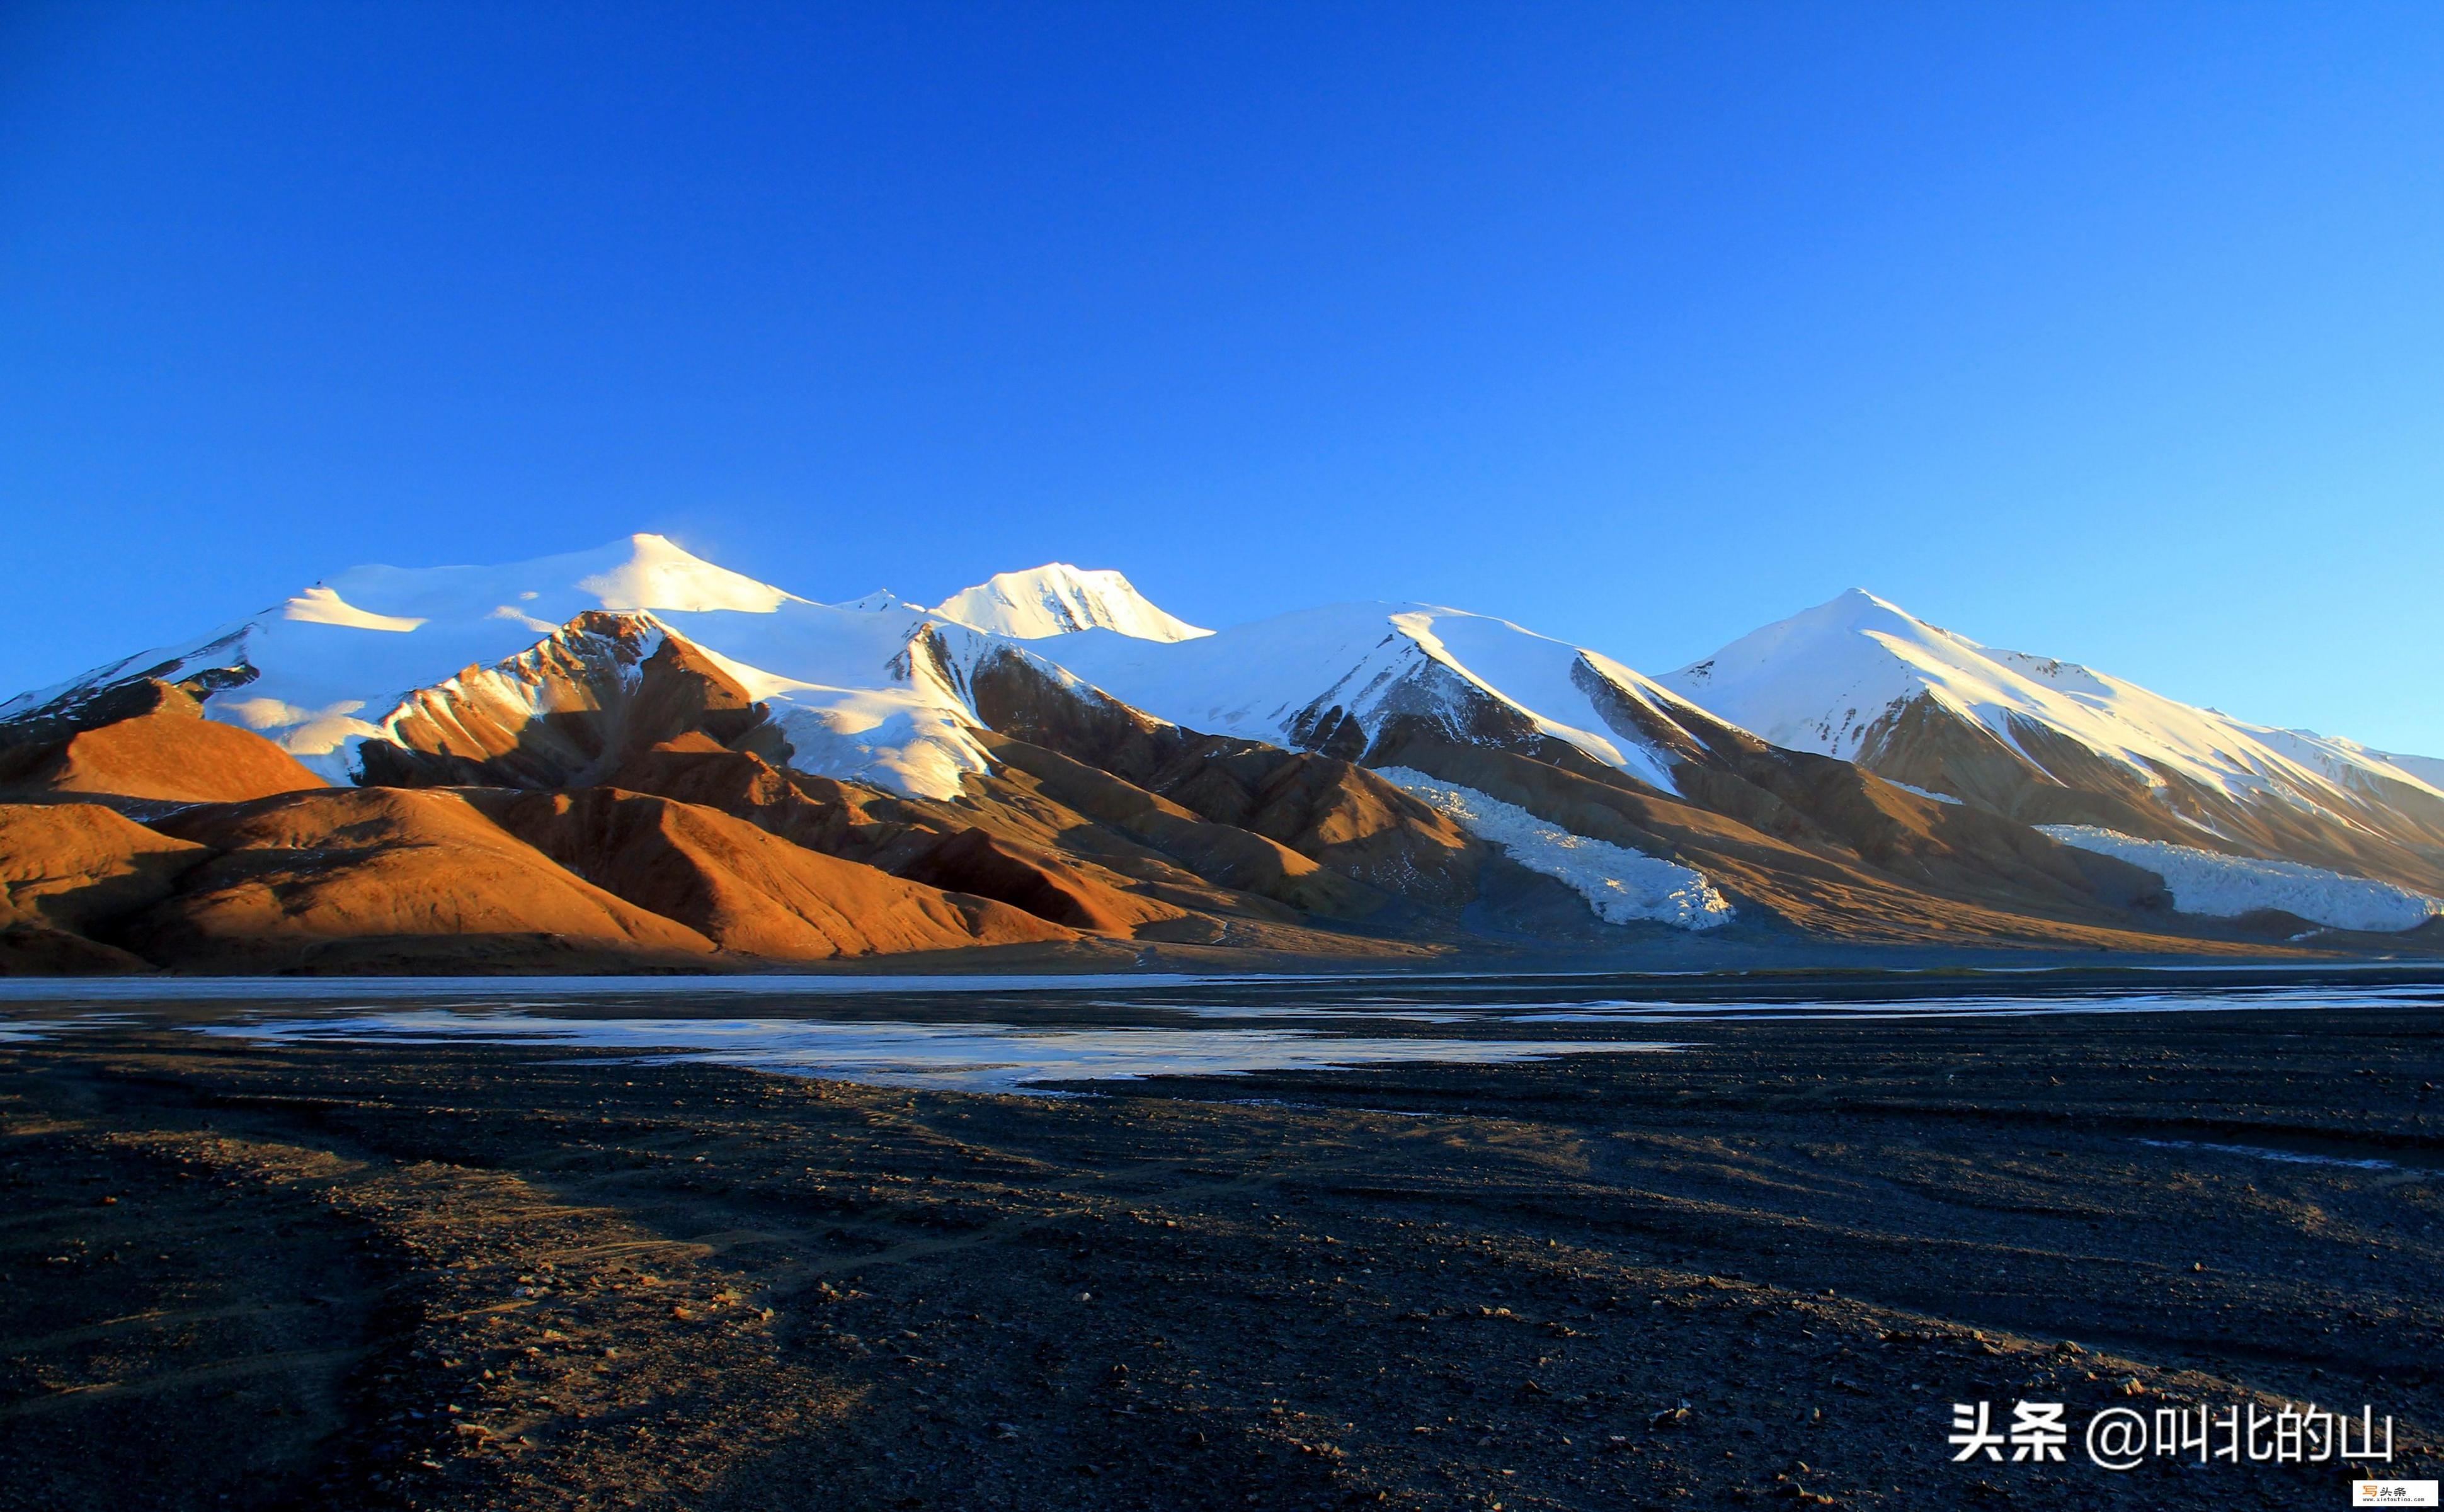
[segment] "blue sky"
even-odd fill
[[[0,691],[20,690],[250,611],[350,563],[514,560],[650,529],[817,599],[889,586],[921,599],[1046,559],[1121,568],[1175,613],[1212,625],[1344,598],[1416,598],[1493,612],[1660,672],[1855,583],[1983,641],[2074,658],[2247,717],[2444,754],[2444,9],[2428,6],[1175,6],[563,7],[16,4],[0,9]]]

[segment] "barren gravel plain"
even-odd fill
[[[852,1082],[577,1042],[206,1035],[267,1011],[246,1002],[10,1005],[0,1061],[0,1508],[1007,1508],[2342,1507],[2360,1466],[2156,1456],[2123,1473],[2091,1464],[2076,1429],[2098,1410],[2340,1408],[2394,1418],[2392,1477],[2436,1477],[2444,1415],[2444,995],[2396,975],[2379,994],[2339,977],[2326,1006],[2238,1006],[2170,1007],[1956,1017],[1735,1011],[1755,993],[1735,984],[1677,1017],[1591,1013],[1569,1033],[1673,1049],[1072,1083],[1021,1093]],[[2073,1431],[2064,1462],[1953,1461],[1953,1403],[2064,1402]],[[1154,1022],[1107,988],[1042,1006],[910,994],[824,1008],[835,1015]],[[1196,989],[1210,1021],[1263,1026],[1313,990],[1254,983]],[[1365,1032],[1550,1040],[1565,1024],[1412,1016]],[[1796,983],[1782,996],[1837,1003],[1856,985]],[[1916,1010],[1970,990],[1934,983]]]

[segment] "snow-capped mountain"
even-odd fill
[[[1780,746],[1838,756],[1897,782],[2033,821],[2099,824],[2153,839],[2275,857],[2345,862],[2429,888],[2444,877],[2444,791],[2433,783],[2444,766],[2303,732],[2255,725],[2185,704],[2072,662],[1989,647],[1924,621],[1861,589],[1751,633],[1658,681],[1679,695]]]
[[[842,606],[824,605],[697,558],[661,536],[639,534],[597,549],[499,566],[359,567],[311,586],[271,609],[183,644],[149,651],[0,705],[1,721],[143,676],[212,687],[209,715],[261,733],[335,784],[353,780],[361,743],[396,737],[399,720],[443,709],[497,726],[598,701],[599,693],[547,673],[572,653],[555,640],[580,614],[631,615],[647,636],[674,632],[706,652],[755,699],[768,701],[804,770],[938,798],[957,793],[962,773],[987,769],[960,677],[992,636],[958,617],[912,605],[884,591]],[[970,617],[991,621],[999,592],[1015,598],[1003,618],[1032,625],[1049,621],[1053,604],[1098,624],[1141,628],[1168,638],[1196,633],[1145,601],[1120,575],[1056,567],[1005,576],[955,597]],[[630,668],[656,644],[649,639],[624,663]]]
[[[697,803],[937,887],[991,896],[1064,927],[1194,929],[1182,908],[1282,922],[1281,908],[1356,919],[1396,895],[1448,908],[1481,892],[1485,848],[1563,890],[1595,919],[1714,931],[1736,919],[1916,942],[1955,937],[2088,939],[2152,928],[2163,910],[2232,918],[2256,911],[2342,928],[2420,918],[2444,879],[2444,764],[2230,719],[2072,664],[1984,647],[1859,592],[1766,628],[1664,679],[1499,618],[1417,602],[1336,604],[1208,633],[1160,610],[1119,574],[1056,564],[998,576],[929,608],[886,591],[824,604],[644,536],[503,567],[354,568],[193,641],[139,655],[0,706],[0,766],[59,788],[144,760],[148,783],[103,791],[142,798],[205,719],[265,736],[257,777],[293,758],[334,785],[571,793],[643,791]]]
[[[1421,720],[1452,739],[1524,747],[1549,739],[1668,793],[1677,793],[1673,764],[1719,735],[1718,722],[1639,673],[1612,659],[1490,617],[1428,604],[1361,602],[1298,612],[1183,641],[1164,643],[1094,631],[1076,634],[1045,652],[1072,673],[1126,703],[1187,728],[1360,758],[1402,719]]]
[[[999,574],[950,597],[931,611],[944,618],[992,634],[1022,639],[1043,638],[1088,630],[1106,629],[1124,636],[1172,643],[1211,635],[1154,606],[1120,571],[1083,570],[1059,562],[1025,571]]]

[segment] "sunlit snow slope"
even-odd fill
[[[591,610],[638,613],[706,650],[757,699],[768,701],[801,769],[943,798],[957,793],[961,774],[987,766],[960,673],[991,637],[881,593],[848,608],[819,604],[699,559],[660,536],[639,535],[587,552],[491,567],[356,567],[269,610],[186,644],[151,651],[0,706],[2,719],[139,675],[179,681],[199,677],[221,690],[206,706],[212,717],[255,729],[336,784],[351,780],[357,745],[382,736],[419,691],[481,704],[502,717],[549,715],[557,691],[544,674],[540,650],[574,617]],[[1102,612],[1133,624],[1170,619],[1140,599],[1140,611],[1112,600]]]
[[[2257,726],[2176,701],[2072,662],[1990,648],[1928,623],[1862,590],[1856,590],[1755,632],[1659,680],[1667,688],[1776,744],[1849,759],[1890,778],[1999,805],[2009,782],[2025,780],[2151,801],[2161,816],[2246,844],[2268,839],[2232,829],[2230,817],[2274,804],[2344,827],[2377,828],[2416,845],[2444,811],[2438,766],[2303,732]],[[2408,834],[2394,821],[2405,807],[2414,821]]]
[[[1501,744],[1545,736],[1672,793],[1672,740],[1695,741],[1679,727],[1703,715],[1626,666],[1500,619],[1433,605],[1361,602],[1299,612],[1169,645],[1092,631],[1069,636],[1046,652],[1068,670],[1125,703],[1187,728],[1301,748],[1331,747],[1344,724],[1352,736],[1342,747],[1354,760],[1392,719],[1409,715],[1430,722],[1453,740]]]
[[[1143,597],[1120,572],[1107,570],[1085,570],[1058,562],[1025,571],[998,574],[944,600],[934,613],[975,629],[1021,639],[1040,638],[1104,628],[1127,636],[1160,642],[1183,641],[1211,634],[1167,614]]]

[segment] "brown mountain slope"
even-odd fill
[[[1246,893],[1288,908],[1255,908],[1254,916],[1287,924],[1303,910],[1353,918],[1381,908],[1380,892],[1345,884],[1273,839],[1202,820],[1102,770],[1044,758],[1041,767],[976,781],[972,802],[954,804],[891,795],[778,767],[787,747],[736,684],[681,637],[645,630],[630,617],[587,616],[519,662],[517,696],[552,709],[521,727],[515,703],[483,675],[462,674],[455,687],[417,694],[415,717],[393,722],[401,744],[364,747],[367,780],[407,785],[484,782],[539,788],[590,781],[712,806],[805,847],[929,883],[1003,900],[1054,923],[1120,935],[1197,913],[1250,914]],[[1380,790],[1366,796],[1379,819],[1402,805],[1430,839],[1414,858],[1364,827],[1365,802],[1333,808],[1326,794],[1301,795],[1287,783],[1270,799],[1268,821],[1357,870],[1372,865],[1396,877],[1442,876],[1470,844],[1439,818],[1367,775],[1343,778]],[[1310,759],[1275,751],[1273,757],[1303,769]]]
[[[162,835],[101,805],[76,803],[0,804],[0,924],[36,923],[77,931],[167,897],[183,875],[210,857],[205,846]]]
[[[1842,762],[1774,747],[1690,707],[1669,721],[1583,657],[1577,681],[1616,731],[1670,753],[1680,795],[1666,794],[1535,731],[1504,731],[1490,714],[1454,737],[1447,717],[1395,713],[1379,716],[1364,756],[1370,765],[1414,766],[1483,789],[1463,772],[1493,770],[1506,786],[1488,789],[1572,830],[1715,873],[1805,932],[1837,938],[1930,938],[1949,929],[1982,937],[2054,937],[2061,923],[2126,928],[2134,908],[2161,917],[2162,887],[2149,873],[2060,845],[2020,822],[1962,805],[1933,802]],[[1366,770],[1331,757],[1210,737],[1165,724],[1015,654],[987,659],[972,679],[978,708],[997,728],[1043,743],[1212,819],[1294,840],[1302,853],[1333,860],[1343,874],[1381,879],[1410,900],[1464,903],[1475,894],[1484,848],[1416,800]]]
[[[1925,695],[1882,715],[1866,729],[1858,758],[1861,767],[1903,783],[1958,796],[1968,803],[2031,824],[2070,823],[2097,825],[2147,839],[2238,855],[2289,859],[2379,878],[2420,892],[2444,892],[2444,802],[2420,790],[2363,774],[2352,784],[2363,801],[2344,816],[2322,814],[2283,802],[2244,803],[2180,772],[2157,766],[2157,785],[2047,726],[2014,717],[2009,728],[2019,749]]]
[[[1004,776],[1144,848],[1158,852],[1208,882],[1278,902],[1304,913],[1354,922],[1382,908],[1387,895],[1330,870],[1279,842],[1233,826],[1205,820],[1189,809],[1102,770],[1022,741],[993,735],[985,746],[1005,767]]]
[[[24,795],[89,795],[182,802],[241,802],[280,793],[324,788],[326,783],[270,742],[246,729],[202,717],[202,706],[181,687],[148,679],[125,685],[80,709],[74,725],[49,721],[0,728],[0,790]]]
[[[91,939],[87,931],[167,897],[182,876],[210,857],[205,847],[155,833],[104,806],[52,802],[39,804],[0,804],[0,971],[51,972],[139,969],[146,964],[131,954]]]
[[[606,781],[625,761],[674,736],[692,733],[779,759],[787,748],[761,708],[702,651],[640,616],[600,612],[583,613],[522,655],[493,667],[467,669],[447,683],[417,691],[387,724],[396,740],[369,741],[359,750],[366,784],[398,786],[476,785],[548,789],[591,785]]]
[[[1183,917],[1188,911],[1109,885],[1031,846],[995,838],[981,828],[969,828],[935,844],[899,870],[898,875],[918,882],[1003,900],[1036,916],[1081,930],[1130,937],[1141,925]]]
[[[699,734],[669,740],[633,758],[616,773],[618,784],[713,806],[798,843],[947,889],[999,899],[1055,923],[1140,938],[1263,940],[1269,949],[1375,953],[1381,941],[1354,942],[1305,929],[1295,907],[1231,884],[1235,864],[1259,852],[1267,874],[1282,867],[1276,847],[1241,835],[1238,846],[1214,841],[1166,851],[1150,836],[1102,822],[1062,801],[1019,765],[1006,765],[999,775],[971,778],[966,795],[953,803],[908,798],[772,766],[750,752],[728,749]],[[1150,797],[1106,773],[1071,765],[1062,768],[1081,798],[1114,813],[1156,816],[1153,827],[1173,838],[1196,835],[1193,815],[1164,812]],[[1305,865],[1293,857],[1287,867],[1305,876]]]
[[[951,800],[911,797],[792,770],[780,730],[714,659],[642,616],[583,615],[522,656],[420,691],[389,723],[400,738],[364,746],[365,771],[389,785],[273,794],[232,805],[187,797],[157,828],[199,849],[147,850],[124,834],[89,836],[98,858],[59,872],[93,902],[65,928],[51,913],[17,919],[0,960],[234,969],[696,969],[994,945],[1068,947],[1091,936],[1347,956],[1404,955],[1497,937],[1628,943],[1657,927],[1599,925],[1574,894],[1526,870],[1418,799],[1343,756],[1206,735],[1153,719],[1012,647],[943,673],[972,693],[993,765]],[[1574,832],[1696,867],[1736,899],[1746,927],[1856,941],[2224,950],[2212,927],[2168,915],[2152,874],[2056,843],[2011,818],[1976,805],[1935,802],[1844,762],[1778,748],[1702,714],[1670,718],[1588,664],[1586,691],[1613,728],[1669,754],[1676,794],[1634,780],[1549,737],[1527,741],[1493,714],[1466,722],[1392,711],[1366,732],[1366,762],[1414,766],[1516,803]],[[153,803],[234,780],[311,784],[313,776],[255,736],[202,719],[184,690],[154,683],[112,690],[79,706],[73,728],[18,728],[0,771],[77,779]],[[65,844],[26,828],[25,857]]]
[[[2125,863],[2061,845],[2025,823],[1969,805],[1934,801],[1838,759],[1778,747],[1747,736],[1715,744],[1707,762],[1678,764],[1672,772],[1685,801],[1801,847],[1844,857],[1914,889],[1997,907],[2086,913],[2168,908],[2160,880]]]
[[[631,791],[654,794],[721,810],[800,845],[844,857],[871,861],[878,852],[919,821],[893,800],[874,790],[777,766],[753,751],[728,748],[703,732],[687,732],[628,756],[602,784]],[[926,843],[949,830],[928,823]]]
[[[1005,650],[982,661],[970,680],[978,713],[995,731],[1107,773],[1213,822],[1242,829],[1288,848],[1352,880],[1421,902],[1458,904],[1474,894],[1474,873],[1486,850],[1448,819],[1351,761],[1193,731],[1153,718],[1015,650]]]
[[[561,794],[470,791],[465,798],[510,834],[620,898],[682,923],[727,950],[778,960],[816,960],[875,953],[1075,939],[1077,932],[992,899],[944,891],[806,849],[715,809],[597,786]]]
[[[625,963],[631,966],[703,965],[715,947],[704,935],[582,880],[524,841],[508,835],[456,793],[376,788],[286,795],[245,804],[188,810],[157,822],[161,832],[219,852],[186,879],[180,892],[121,925],[117,941],[153,961],[188,968],[236,970],[380,968],[422,965],[493,967]]]
[[[1414,729],[1395,751],[1404,764],[1479,790],[1577,833],[1695,867],[1742,905],[1761,906],[1799,931],[1826,938],[1912,944],[1978,942],[2128,950],[2264,953],[2264,946],[2184,938],[2152,929],[2149,913],[2064,902],[2041,908],[2023,895],[2016,906],[1913,889],[1836,847],[1772,837],[1736,819],[1648,792],[1639,784],[1574,772],[1507,751],[1435,740]],[[2125,866],[2122,879],[2135,892],[2146,892],[2155,879]],[[2157,914],[2168,929],[2178,921]]]

